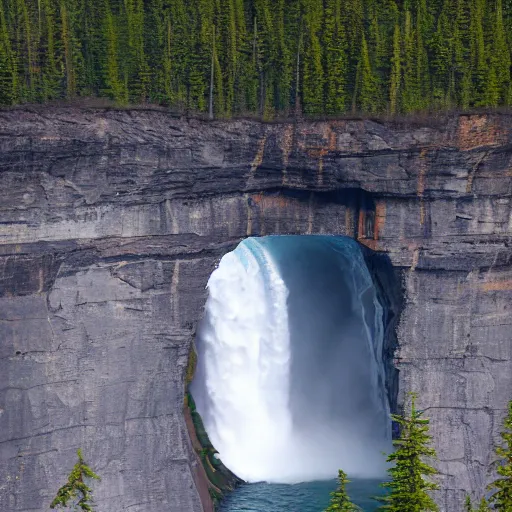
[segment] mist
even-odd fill
[[[349,238],[322,236],[276,236],[246,239],[232,252],[225,256],[210,277],[205,315],[197,334],[198,366],[192,385],[192,392],[210,438],[224,464],[242,479],[251,482],[293,483],[334,478],[340,467],[353,477],[371,478],[383,475],[386,469],[382,451],[390,451],[391,441],[388,399],[384,384],[382,309],[358,243]]]

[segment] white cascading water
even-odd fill
[[[353,476],[373,477],[381,475],[384,469],[382,451],[389,448],[388,405],[384,390],[384,376],[382,360],[382,311],[359,249],[353,241],[332,245],[329,237],[267,237],[263,239],[249,238],[224,257],[209,279],[205,316],[198,333],[199,364],[192,386],[192,392],[210,438],[224,464],[242,479],[251,482],[261,481],[287,483],[334,478],[340,467]],[[345,278],[353,296],[347,303],[345,316],[335,319],[328,334],[319,334],[319,340],[313,339],[316,329],[324,330],[331,298],[323,305],[321,299],[315,300],[312,281],[304,281],[302,291],[293,281],[300,281],[311,267],[311,274],[319,273],[318,282],[332,277],[320,275],[329,266],[317,261],[317,268],[297,258],[294,264],[286,265],[301,240],[307,244],[310,239],[310,253],[318,260],[325,252],[333,262],[339,249],[343,254],[336,266],[348,266]],[[289,290],[297,290],[298,300],[307,299],[311,288],[311,301],[295,305]],[[368,324],[365,302],[372,304],[372,326]],[[354,349],[349,342],[338,341],[336,331],[343,338],[354,340]],[[361,319],[357,325],[350,320],[351,315]]]

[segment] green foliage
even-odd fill
[[[497,472],[500,477],[489,486],[489,489],[495,491],[488,501],[493,505],[493,510],[510,512],[512,509],[512,400],[508,406],[508,413],[504,421],[504,429],[501,435],[503,441],[503,445],[496,448],[496,454],[499,460],[499,464],[497,468]]]
[[[392,419],[400,425],[400,437],[393,442],[396,448],[395,452],[388,456],[387,461],[395,464],[388,470],[391,480],[381,485],[390,491],[386,496],[378,499],[385,504],[379,509],[395,512],[433,512],[438,510],[437,506],[428,492],[437,489],[437,485],[427,479],[438,472],[424,460],[436,456],[435,450],[430,447],[431,437],[429,433],[429,420],[422,417],[423,413],[415,408],[416,395],[411,392],[407,406],[407,412],[402,415],[392,415]]]
[[[347,84],[348,58],[346,52],[347,46],[345,26],[343,25],[341,7],[341,0],[327,0],[325,4],[325,15],[322,46],[324,50],[325,86],[325,95],[326,101],[325,112],[329,114],[339,114],[344,112],[348,103]]]
[[[197,353],[194,346],[192,346],[189,352],[185,379],[185,383],[187,390],[193,379],[196,370],[197,364]]]
[[[346,490],[346,486],[349,482],[346,474],[341,470],[339,470],[338,475],[338,487],[335,491],[331,493],[331,499],[329,507],[324,512],[356,512],[361,511],[360,507],[353,504],[350,500]]]
[[[56,496],[52,502],[49,508],[54,509],[58,507],[71,507],[75,510],[80,510],[88,512],[93,512],[92,501],[92,490],[84,481],[85,478],[95,479],[99,480],[100,478],[84,461],[81,449],[77,450],[78,461],[73,468],[69,476],[66,484],[59,489]],[[70,500],[73,503],[69,504]]]
[[[358,67],[358,82],[357,86],[358,96],[358,102],[359,110],[365,113],[375,113],[379,111],[379,89],[377,79],[372,69],[366,38],[363,36],[360,61]]]
[[[390,112],[395,115],[399,109],[399,101],[401,85],[401,48],[400,43],[401,37],[399,24],[395,24],[393,38],[393,50],[391,62],[390,93]]]
[[[487,500],[484,498],[482,498],[477,509],[473,508],[470,497],[466,495],[465,505],[465,509],[464,507],[465,512],[489,512],[490,510]]]
[[[432,109],[512,106],[512,2],[508,0],[257,0],[108,0],[0,0],[0,105],[6,105],[85,96],[107,97],[120,104],[156,102],[181,111],[209,112],[210,90],[213,94],[213,110],[216,116],[256,113],[266,119],[301,111],[310,115],[339,115],[351,111],[405,113]]]
[[[490,510],[487,500],[483,497],[481,500],[479,505],[477,509],[476,508],[476,512],[489,512]]]

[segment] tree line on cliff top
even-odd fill
[[[185,112],[209,112],[219,118],[253,113],[266,119],[296,114],[333,116],[351,112],[394,114],[439,109],[510,106],[512,102],[511,67],[512,33],[512,0],[98,0],[0,0],[0,104],[8,105],[85,97],[106,97],[119,104],[160,104]]]

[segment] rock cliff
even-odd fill
[[[266,125],[250,121],[208,122],[180,119],[159,111],[40,109],[0,111],[0,511],[12,512],[44,511],[72,467],[78,446],[103,480],[95,485],[97,505],[102,512],[199,512],[210,508],[183,414],[184,384],[188,355],[205,300],[205,284],[218,259],[248,235],[325,233],[346,234],[390,259],[404,298],[397,333],[398,346],[393,361],[399,371],[399,403],[408,390],[420,391],[419,407],[430,415],[438,452],[441,490],[436,496],[443,511],[458,512],[466,490],[480,496],[492,475],[493,450],[507,401],[512,398],[512,115],[455,116],[433,124],[393,124],[356,120]]]

